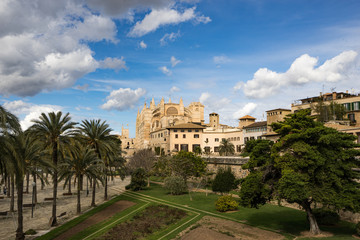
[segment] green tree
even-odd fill
[[[206,171],[206,164],[204,160],[199,156],[191,152],[180,151],[174,156],[172,158],[169,162],[170,166],[169,167],[173,175],[181,176],[184,180],[186,182],[189,177],[199,177],[203,175]]]
[[[63,162],[60,166],[60,170],[59,173],[60,177],[60,181],[69,177],[70,176],[75,176],[75,182],[77,179],[77,213],[80,214],[81,212],[81,203],[80,199],[81,191],[81,183],[82,183],[81,179],[85,176],[88,178],[97,179],[101,178],[103,168],[102,161],[98,159],[93,149],[88,148],[90,147],[80,145],[79,143],[75,143],[65,158]],[[69,180],[66,184],[72,184]]]
[[[331,120],[343,120],[345,115],[346,115],[346,110],[344,106],[333,101],[329,104],[325,104],[323,100],[321,98],[318,102],[314,103],[311,107],[314,111],[316,114],[316,119],[320,122],[327,122]]]
[[[219,168],[215,177],[212,185],[212,189],[214,192],[227,193],[236,188],[237,188],[236,178],[230,167],[226,168],[228,169]]]
[[[321,233],[312,210],[312,203],[320,203],[324,206],[332,207],[334,209],[344,209],[357,212],[360,208],[360,184],[352,179],[359,178],[359,174],[351,169],[360,167],[360,163],[357,158],[360,154],[360,151],[355,148],[359,146],[354,143],[355,136],[339,132],[334,129],[324,127],[320,122],[315,122],[310,115],[310,110],[302,110],[286,118],[283,122],[272,124],[272,127],[281,137],[278,142],[273,145],[271,152],[271,156],[268,156],[267,161],[261,165],[257,163],[258,168],[253,170],[247,178],[243,182],[240,196],[244,196],[246,189],[248,198],[246,202],[253,206],[264,203],[268,199],[273,198],[284,199],[291,203],[297,203],[306,211],[312,235]],[[250,187],[244,187],[244,183],[250,185],[258,182],[259,186],[251,191]]]
[[[243,166],[243,168],[246,168],[252,170],[257,167],[260,166],[264,165],[265,163],[269,161],[270,154],[271,152],[271,148],[273,144],[273,142],[268,140],[259,139],[257,140],[252,140],[247,142],[245,146],[245,150],[247,155],[250,156],[251,161],[250,161]]]
[[[141,190],[145,188],[146,186],[146,180],[147,176],[146,171],[142,168],[137,168],[136,170],[132,172],[131,176],[131,180],[130,184],[126,186],[126,189],[129,189],[135,191]]]
[[[223,155],[227,156],[234,155],[235,149],[234,145],[230,142],[230,140],[223,138],[220,144],[219,149],[219,153],[222,157]]]
[[[44,145],[44,148],[49,148],[52,160],[53,166],[53,195],[52,218],[51,225],[53,226],[57,224],[56,211],[56,204],[58,181],[58,169],[59,145],[68,141],[69,137],[73,135],[73,129],[76,124],[75,122],[71,122],[71,118],[67,112],[64,116],[61,111],[57,112],[58,113],[53,112],[47,113],[49,114],[42,113],[39,119],[32,120],[34,123],[29,130],[34,137],[41,140]]]
[[[116,136],[111,134],[112,130],[106,122],[99,119],[97,120],[83,120],[79,128],[79,137],[82,139],[83,143],[88,145],[94,149],[99,159],[103,161],[105,165],[105,173],[104,178],[105,182],[104,191],[104,199],[106,200],[108,197],[107,189],[108,187],[108,175],[109,159],[111,158],[106,158],[107,152],[119,152],[118,149],[120,149],[120,144],[119,140]],[[96,185],[95,183],[96,179],[93,179],[92,202],[91,206],[95,206],[95,197]]]

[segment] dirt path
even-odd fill
[[[79,224],[75,226],[59,236],[54,239],[57,240],[65,240],[73,236],[82,231],[90,226],[91,226],[107,219],[124,210],[129,207],[130,207],[136,204],[135,203],[128,201],[119,201],[107,207],[103,210],[91,216]]]
[[[245,240],[260,240],[264,239],[271,240],[280,240],[285,238],[280,234],[250,226],[240,223],[231,221],[209,216],[205,216],[199,221],[195,225],[200,226],[192,230],[187,229],[181,234],[182,236],[181,240],[214,240],[219,239],[234,240],[238,239]]]

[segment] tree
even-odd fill
[[[334,209],[344,209],[357,212],[360,208],[360,184],[353,180],[359,178],[359,174],[351,169],[360,167],[360,163],[357,157],[360,155],[360,151],[355,148],[359,146],[354,143],[355,137],[324,126],[319,122],[315,122],[310,115],[310,110],[302,110],[286,118],[281,122],[272,124],[272,128],[281,135],[279,141],[273,145],[270,155],[265,162],[261,164],[257,163],[257,168],[252,170],[250,174],[243,182],[240,194],[241,197],[248,196],[247,203],[255,207],[273,198],[284,199],[289,202],[299,204],[306,211],[311,234],[319,234],[320,230],[312,210],[312,203],[320,203],[324,206],[330,206]],[[252,191],[250,187],[243,186],[255,186]]]
[[[53,166],[53,197],[52,216],[51,225],[53,226],[57,224],[56,211],[56,204],[58,181],[58,165],[59,145],[63,143],[67,142],[68,138],[74,134],[73,129],[76,124],[75,122],[71,122],[71,118],[67,112],[64,116],[60,110],[58,113],[53,112],[47,113],[49,114],[42,113],[39,119],[33,120],[34,124],[30,128],[29,130],[34,137],[42,140],[45,148],[49,148],[52,160]]]
[[[151,172],[154,166],[155,156],[154,152],[150,149],[142,149],[135,153],[130,159],[127,165],[131,173],[132,172],[134,171],[138,168],[142,168],[146,171],[148,180],[147,186],[149,187],[150,185],[150,178]]]
[[[249,156],[250,156],[251,161],[250,161],[243,166],[243,168],[246,168],[252,170],[257,167],[260,166],[264,165],[269,159],[273,142],[268,140],[259,139],[257,140],[253,140],[246,142],[244,153]]]
[[[214,192],[227,193],[236,188],[237,187],[236,178],[230,167],[229,166],[226,170],[222,168],[219,168],[215,177],[212,185],[212,189]]]
[[[219,149],[219,154],[222,156],[223,155],[227,156],[234,155],[235,149],[234,145],[230,142],[230,140],[223,138],[220,144]]]
[[[142,168],[137,168],[131,175],[131,183],[125,187],[127,188],[125,189],[129,189],[135,191],[141,190],[145,188],[146,184],[146,176],[147,178],[146,171]]]
[[[103,170],[102,163],[97,157],[93,149],[88,148],[90,147],[83,146],[76,142],[72,147],[70,151],[65,158],[63,163],[60,166],[60,172],[59,170],[60,180],[68,178],[68,176],[75,176],[75,180],[77,180],[77,213],[80,214],[81,212],[81,202],[80,200],[82,177],[85,176],[89,178],[100,178],[101,174],[101,170]],[[72,184],[69,180],[67,184]]]
[[[316,117],[319,122],[327,122],[331,120],[343,120],[346,113],[346,110],[344,106],[333,101],[329,104],[325,104],[323,100],[321,98],[318,102],[314,103],[311,107],[317,115]]]
[[[105,182],[104,193],[104,197],[105,201],[108,197],[107,190],[107,172],[109,164],[108,161],[105,161],[105,156],[108,152],[117,151],[117,148],[120,148],[120,144],[119,140],[115,135],[111,135],[112,130],[106,122],[99,119],[97,120],[83,120],[79,129],[79,136],[82,140],[84,144],[88,144],[92,148],[96,151],[95,152],[100,160],[104,161],[105,167],[105,174],[104,178]],[[96,179],[93,179],[92,202],[91,206],[95,206],[95,195],[96,185],[95,183]]]
[[[172,157],[172,158],[169,162],[169,167],[173,175],[181,176],[184,180],[186,182],[189,177],[199,177],[203,175],[206,171],[206,164],[202,158],[198,156],[191,152],[180,151],[179,153]]]

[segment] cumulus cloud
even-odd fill
[[[127,70],[126,62],[125,62],[123,57],[119,58],[111,58],[109,57],[100,62],[100,68],[113,69],[117,71],[123,69]]]
[[[179,92],[180,90],[181,89],[175,86],[174,86],[170,89],[170,93]]]
[[[108,60],[98,62],[93,57],[93,53],[87,44],[89,42],[108,41],[116,43],[116,24],[108,17],[95,14],[79,1],[54,1],[38,0],[35,5],[30,1],[15,0],[2,2],[0,9],[0,21],[4,27],[0,28],[0,44],[2,48],[0,55],[0,95],[32,96],[42,91],[51,91],[55,89],[61,89],[72,86],[79,78],[101,67],[111,67]],[[119,70],[122,59],[112,59],[113,68]]]
[[[254,75],[253,79],[250,80],[243,84],[243,90],[246,96],[253,98],[265,98],[276,94],[282,89],[292,86],[301,86],[315,82],[338,82],[346,79],[348,74],[354,68],[358,53],[354,51],[345,51],[337,56],[324,62],[323,64],[317,67],[318,63],[318,59],[305,54],[295,60],[287,71],[283,73],[274,72],[266,68],[260,68]],[[241,84],[240,82],[234,88],[235,90],[240,88]]]
[[[139,88],[135,90],[133,90],[129,88],[120,88],[120,89],[112,91],[108,97],[107,95],[107,102],[101,106],[101,108],[107,110],[111,110],[116,109],[114,110],[122,111],[126,110],[130,108],[133,108],[140,98],[146,94],[146,90],[141,88]]]
[[[33,124],[32,120],[37,119],[38,119],[41,114],[42,113],[57,112],[62,110],[62,106],[52,105],[38,105],[22,101],[23,100],[16,100],[18,101],[5,102],[3,106],[8,110],[13,113],[19,117],[21,126],[23,130],[25,130],[29,128]]]
[[[174,67],[178,64],[181,63],[181,60],[176,59],[173,55],[170,60],[171,62],[172,67]]]
[[[193,20],[197,23],[207,23],[211,21],[210,17],[206,17],[195,12],[195,7],[190,8],[186,9],[182,12],[180,12],[175,9],[167,8],[156,9],[153,9],[150,13],[145,16],[143,20],[137,22],[131,30],[128,35],[132,37],[140,37],[145,35],[156,30],[161,26],[172,24],[177,24],[191,20]]]
[[[246,115],[251,115],[255,110],[257,106],[257,104],[255,103],[250,102],[245,105],[240,109],[233,114],[233,118],[238,119]]]
[[[142,40],[139,44],[140,48],[145,49],[147,48],[147,44],[143,41]]]
[[[176,40],[177,38],[181,36],[180,31],[176,32],[178,33],[171,32],[173,33],[166,33],[160,40],[160,45],[163,46],[167,44],[168,42],[172,42]]]
[[[171,76],[172,75],[172,71],[167,68],[166,66],[161,66],[163,67],[159,67],[159,70],[164,74],[168,76]]]

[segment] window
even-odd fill
[[[240,137],[237,137],[237,141],[240,141]]]
[[[161,133],[161,137],[163,137],[163,133]]]
[[[175,144],[174,147],[178,152],[179,149],[179,144]]]
[[[179,130],[175,129],[174,128],[173,132],[177,132]]]
[[[183,129],[181,129],[181,132],[185,132],[185,130]]]
[[[222,138],[222,141],[226,140],[224,139],[226,138]]]
[[[236,147],[236,151],[239,152],[241,152],[241,145],[237,145]]]
[[[175,138],[178,138],[178,134],[175,134]]]
[[[201,147],[200,146],[200,144],[193,144],[192,147],[192,152],[195,152],[196,149]],[[202,149],[200,149],[200,150],[201,150]]]
[[[244,142],[245,144],[248,140],[249,142],[249,138],[247,137],[244,138]]]
[[[258,136],[257,139],[261,139],[261,136]]]
[[[188,152],[188,144],[181,144],[181,146],[180,146],[182,151],[184,151]]]
[[[199,138],[199,134],[194,134],[194,138]]]
[[[215,142],[219,142],[219,138],[215,138]]]
[[[255,140],[255,138],[254,137],[250,137],[250,140]]]
[[[191,128],[190,130],[189,128],[188,132],[192,132]]]
[[[210,153],[210,149],[212,149],[208,146],[204,147],[204,151],[207,153]]]
[[[183,134],[183,138],[186,138],[186,134]]]
[[[199,132],[199,129],[195,129],[195,132]]]
[[[219,152],[219,147],[214,147],[214,152]]]

